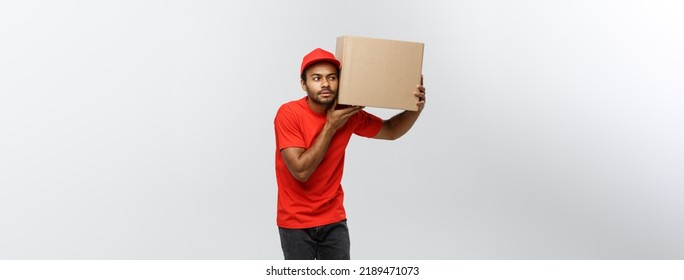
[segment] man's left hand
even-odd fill
[[[416,104],[418,106],[418,110],[416,111],[420,112],[422,111],[425,105],[426,100],[425,93],[425,88],[423,85],[423,77],[421,74],[421,83],[417,86],[415,92],[414,90],[414,95],[419,98]]]

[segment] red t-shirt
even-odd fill
[[[307,103],[308,96],[304,98],[284,104],[279,108],[274,121],[276,140],[276,174],[278,189],[277,226],[285,228],[307,228],[334,223],[346,219],[346,213],[343,204],[344,194],[341,184],[344,165],[345,149],[353,133],[365,137],[374,137],[382,127],[382,119],[377,117],[362,110],[351,117],[342,127],[337,130],[323,159],[306,182],[300,182],[291,174],[285,163],[280,151],[285,148],[292,147],[299,147],[307,149],[311,146],[322,129],[326,121],[326,115],[312,112]]]

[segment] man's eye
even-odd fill
[[[317,77],[313,77],[314,82],[315,81],[317,81],[321,78]]]
[[[330,75],[329,80],[336,80],[336,77],[335,76],[331,76]]]

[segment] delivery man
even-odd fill
[[[365,111],[359,106],[337,108],[337,97],[340,63],[332,53],[318,48],[303,57],[300,73],[302,89],[308,93],[306,97],[283,104],[278,110],[274,120],[276,143],[275,159],[276,177],[278,186],[277,219],[281,244],[285,259],[323,259],[350,259],[350,240],[343,203],[344,193],[341,184],[344,165],[345,150],[352,134],[370,138],[392,140],[399,138],[411,128],[419,116],[425,105],[425,88],[421,85],[417,85],[414,94],[417,98],[418,111],[404,111],[387,120],[383,120]]]

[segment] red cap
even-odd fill
[[[341,64],[335,57],[333,54],[320,48],[316,48],[316,49],[312,51],[303,58],[300,72],[300,76],[306,69],[306,68],[313,64],[318,62],[325,61],[329,62],[335,65],[339,69]]]

